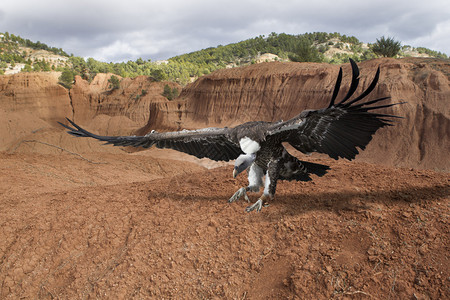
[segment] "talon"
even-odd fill
[[[257,210],[255,211],[260,212],[262,208],[263,204],[263,201],[260,199],[258,199],[254,204],[250,206],[245,209],[247,211],[245,212],[250,212],[254,210]]]
[[[249,199],[246,193],[246,189],[247,188],[243,187],[239,189],[235,192],[235,194],[227,201],[230,203],[231,203],[237,200],[242,196],[244,195],[244,197],[249,203]]]
[[[245,200],[249,203],[250,203],[250,200],[248,196],[247,197],[247,193],[245,193],[244,196]]]

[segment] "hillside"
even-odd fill
[[[350,37],[336,33],[329,33],[317,32],[294,35],[273,33],[266,37],[262,36],[223,46],[221,45],[170,58],[165,61],[138,60],[118,63],[110,63],[97,61],[92,58],[85,59],[80,57],[67,55],[63,50],[48,46],[39,42],[35,43],[9,33],[0,34],[0,74],[12,74],[22,71],[62,71],[68,68],[74,75],[78,75],[87,80],[92,80],[97,73],[112,73],[123,77],[150,76],[158,81],[168,80],[185,85],[202,76],[219,69],[230,68],[264,62],[277,61],[324,62],[335,64],[347,63],[349,56],[356,61],[368,60],[376,57],[371,45],[360,42],[356,37]],[[415,48],[405,45],[400,50],[397,57],[423,57],[448,58],[445,54],[421,47]]]
[[[266,61],[290,61],[313,62],[323,62],[335,64],[347,63],[349,56],[356,61],[362,61],[374,58],[378,56],[373,52],[370,44],[360,42],[356,37],[343,35],[336,33],[315,32],[296,35],[271,33],[268,37],[262,36],[223,46],[214,47],[174,57],[170,59],[174,61],[193,62],[199,64],[209,64],[214,63],[222,68],[227,67],[240,66],[263,61],[259,58],[266,53],[271,53],[277,56],[268,57]],[[448,58],[446,54],[430,50],[422,47],[415,48],[404,44],[396,58],[411,57],[425,57]]]
[[[54,71],[71,65],[68,62],[68,55],[60,48],[50,47],[43,43],[39,42],[33,42],[28,39],[24,39],[19,36],[6,32],[4,33],[0,33],[0,74],[14,74],[23,71],[29,72],[32,71],[38,72],[43,71]]]

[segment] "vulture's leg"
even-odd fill
[[[262,178],[264,174],[262,169],[255,164],[253,163],[250,167],[248,173],[248,178],[249,184],[247,187],[243,187],[237,190],[233,196],[228,200],[229,203],[233,202],[237,200],[241,197],[244,196],[244,197],[247,202],[251,202],[250,201],[247,195],[247,192],[258,192],[263,184]]]
[[[268,169],[266,173],[264,185],[264,191],[260,198],[252,205],[246,208],[246,212],[250,212],[254,210],[258,212],[262,209],[263,205],[265,207],[269,205],[268,201],[273,200],[276,189],[277,182],[279,174],[280,166],[279,159],[275,159],[270,161],[268,165]]]

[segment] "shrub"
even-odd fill
[[[111,90],[118,89],[120,88],[120,81],[118,77],[114,75],[112,75],[108,81],[110,83],[109,88],[111,88]]]
[[[307,40],[304,39],[298,44],[296,49],[295,54],[290,55],[289,58],[291,61],[298,62],[322,62],[323,60],[323,54],[318,51],[312,44],[312,43]]]
[[[390,37],[386,38],[383,36],[379,39],[377,39],[377,42],[372,45],[372,50],[376,55],[386,57],[392,57],[396,56],[399,52],[401,48],[401,44],[399,41],[395,41],[394,39]]]
[[[174,98],[178,97],[179,93],[178,89],[176,88],[171,89],[169,85],[167,83],[164,87],[164,90],[162,94],[165,97],[169,100],[173,100]]]
[[[154,80],[159,82],[162,81],[167,80],[167,76],[164,72],[163,70],[159,69],[155,69],[151,71],[151,76],[152,76]]]
[[[69,89],[72,87],[74,80],[74,73],[69,69],[67,68],[63,70],[61,75],[59,78],[59,84]]]

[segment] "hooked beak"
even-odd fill
[[[233,169],[233,178],[237,178],[236,177],[238,174],[237,169]]]

